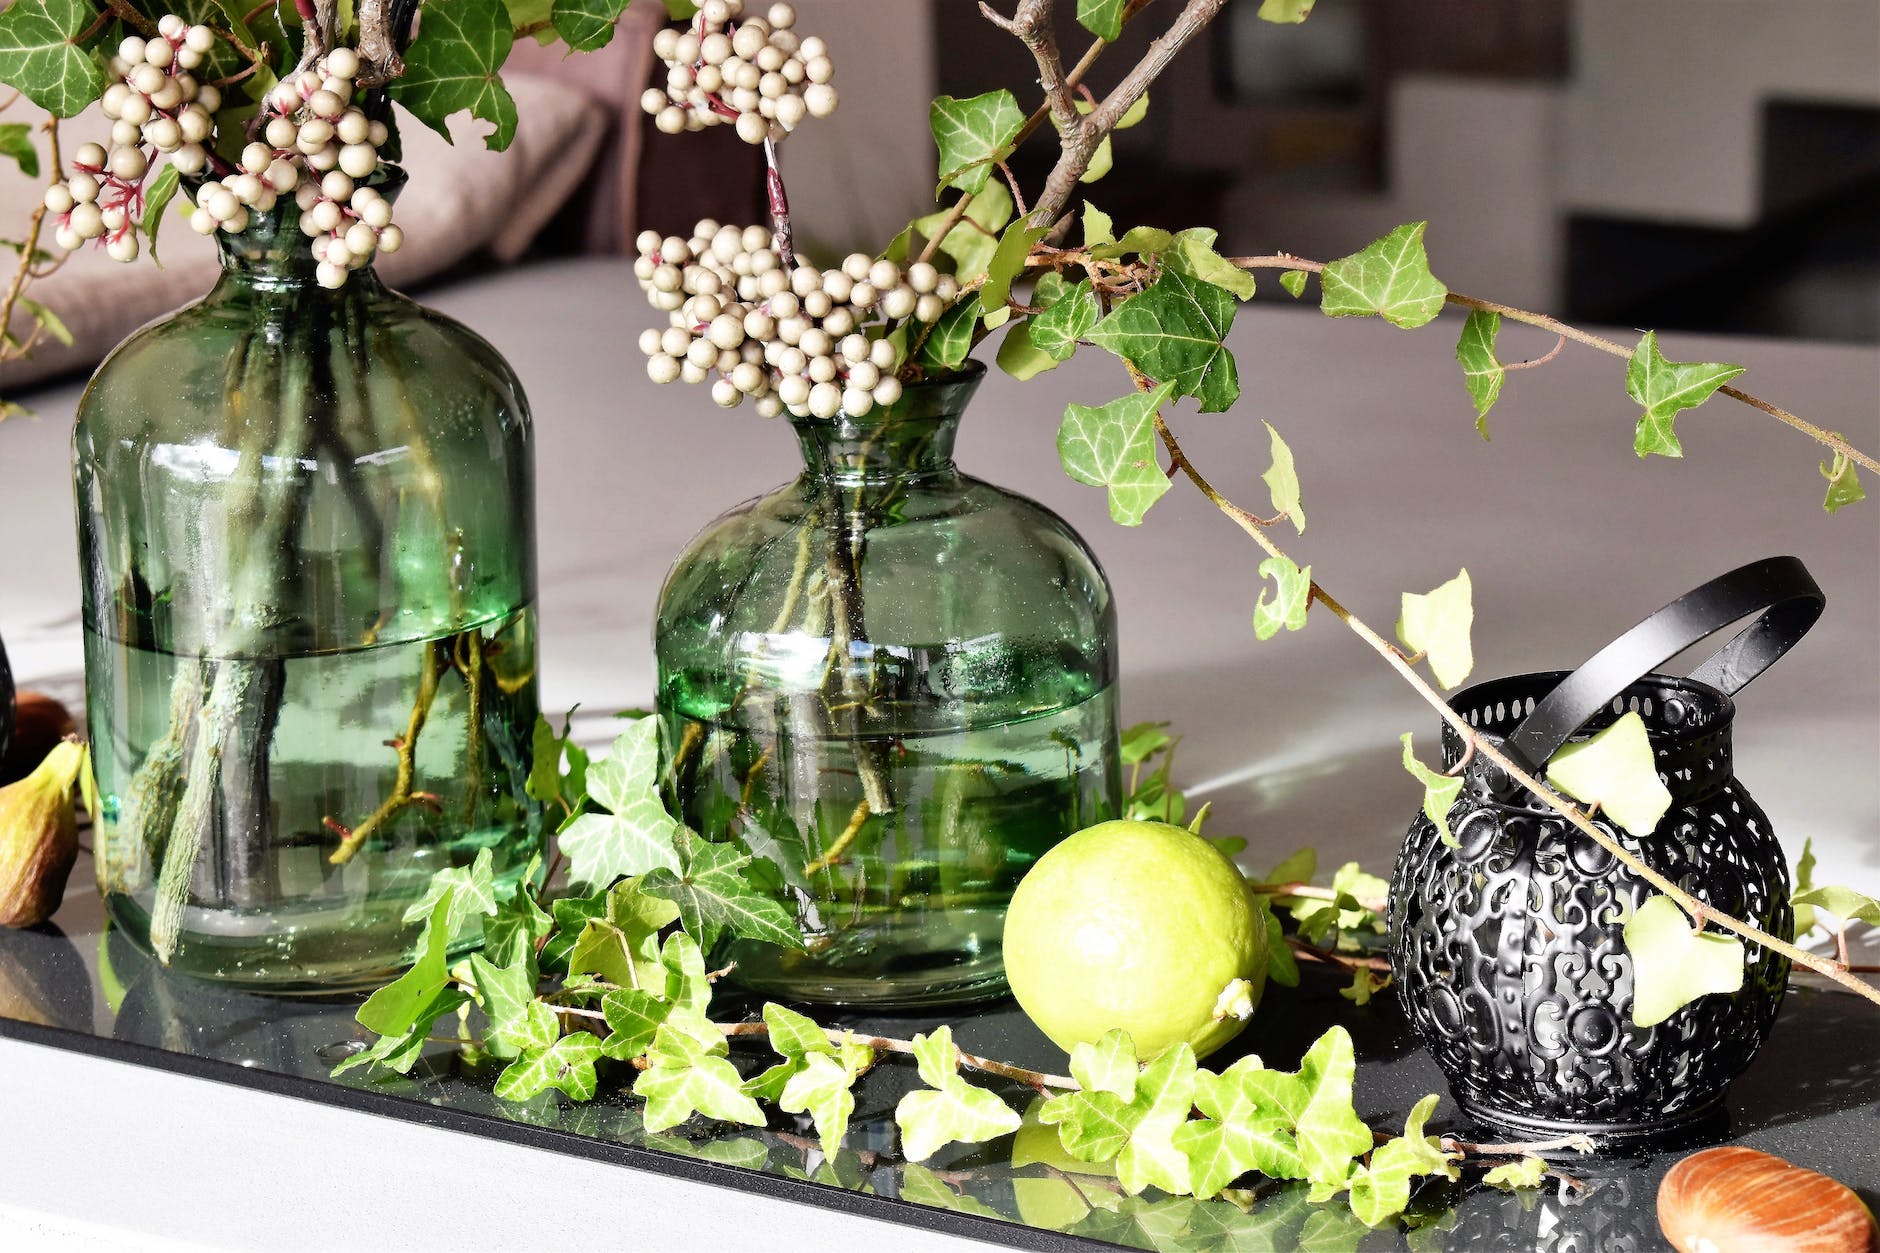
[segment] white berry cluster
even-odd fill
[[[216,39],[210,29],[172,14],[161,18],[156,38],[126,37],[108,64],[113,79],[99,105],[112,124],[109,147],[88,142],[75,152],[71,177],[48,188],[43,202],[55,218],[55,240],[68,251],[88,240],[103,240],[108,254],[119,261],[133,261],[140,251],[134,216],[141,213],[144,183],[155,153],[165,153],[182,174],[199,174],[210,161],[207,145],[213,130],[213,113],[221,104],[217,88],[199,83],[191,71],[197,69]]]
[[[690,239],[647,231],[638,236],[635,273],[652,304],[670,315],[667,329],[648,328],[639,339],[654,382],[702,382],[715,370],[712,397],[721,407],[734,408],[750,397],[761,415],[860,416],[900,399],[895,348],[887,339],[866,334],[872,326],[908,319],[933,323],[960,294],[956,278],[923,261],[906,267],[857,253],[827,271],[804,265],[786,268],[766,227],[723,226],[709,219],[698,222]]]
[[[667,68],[667,87],[647,89],[641,103],[660,131],[672,134],[727,122],[734,123],[739,137],[754,145],[789,134],[806,117],[826,117],[838,106],[832,64],[822,39],[812,36],[799,39],[794,31],[797,15],[791,3],[772,3],[764,17],[744,17],[744,0],[704,0],[692,30],[663,29],[655,36],[654,51]]]

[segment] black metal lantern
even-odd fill
[[[1527,1140],[1583,1132],[1608,1149],[1663,1147],[1705,1139],[1721,1128],[1726,1087],[1747,1067],[1767,1037],[1782,998],[1790,963],[1775,952],[1752,947],[1741,991],[1703,996],[1649,1029],[1632,1023],[1632,969],[1623,934],[1625,921],[1656,889],[1480,755],[1469,755],[1461,735],[1444,726],[1444,765],[1466,780],[1448,819],[1459,847],[1448,847],[1421,813],[1412,825],[1396,866],[1390,900],[1390,957],[1401,1002],[1465,1112],[1488,1131]],[[1824,597],[1799,561],[1785,556],[1748,565],[1705,585],[1654,614],[1575,671],[1519,675],[1471,686],[1451,701],[1476,734],[1536,774],[1560,746],[1636,711],[1644,722],[1673,805],[1650,835],[1639,839],[1600,817],[1597,824],[1633,854],[1705,903],[1786,939],[1793,930],[1787,863],[1765,815],[1733,776],[1731,696],[1800,639],[1822,611]],[[1649,672],[1705,637],[1754,613],[1756,620],[1686,679]]]

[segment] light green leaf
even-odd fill
[[[1257,639],[1268,640],[1282,629],[1299,630],[1305,626],[1311,593],[1311,566],[1300,567],[1288,557],[1268,557],[1260,563],[1259,572],[1263,580],[1273,580],[1273,594],[1269,600],[1268,590],[1263,584],[1253,615],[1253,625]]]
[[[607,45],[614,35],[618,21],[630,0],[553,0],[550,17],[554,30],[572,50],[580,52],[592,51]]]
[[[1399,640],[1413,653],[1424,653],[1436,677],[1445,689],[1453,688],[1465,680],[1473,667],[1471,632],[1473,620],[1472,587],[1466,567],[1457,576],[1425,594],[1403,593],[1401,600],[1401,615],[1396,627]]]
[[[19,306],[30,314],[33,318],[54,340],[63,345],[69,347],[74,343],[74,338],[70,330],[60,317],[44,304],[32,298],[21,296],[17,298]]]
[[[1301,535],[1305,529],[1306,520],[1301,501],[1301,489],[1290,448],[1271,424],[1263,422],[1269,432],[1271,465],[1261,476],[1268,486],[1272,502],[1276,511],[1289,517]]]
[[[29,123],[9,122],[0,124],[0,156],[10,157],[15,160],[22,174],[29,178],[36,178],[39,174],[39,158],[31,137],[31,127]]]
[[[980,308],[988,314],[1004,309],[1014,280],[1022,270],[1031,247],[1049,231],[1049,225],[1035,228],[1028,226],[1026,219],[1018,219],[1006,227],[988,265],[986,281],[979,293]]]
[[[1865,499],[1865,491],[1859,480],[1855,464],[1846,453],[1837,450],[1830,461],[1821,463],[1818,468],[1828,484],[1823,504],[1826,511],[1831,514],[1848,505],[1857,503]]]
[[[1402,225],[1353,255],[1326,264],[1321,275],[1321,308],[1328,316],[1382,316],[1388,323],[1405,329],[1423,326],[1440,314],[1448,290],[1431,274],[1423,241],[1427,221]]]
[[[423,896],[405,910],[402,921],[413,922],[428,918],[439,901],[450,893],[450,905],[447,934],[455,938],[470,919],[497,913],[493,865],[493,850],[486,848],[479,852],[471,865],[466,867],[449,867],[434,873]]]
[[[1459,1177],[1458,1155],[1445,1152],[1436,1138],[1425,1134],[1423,1128],[1440,1099],[1435,1094],[1424,1097],[1409,1115],[1403,1136],[1379,1146],[1372,1154],[1368,1165],[1354,1172],[1349,1183],[1351,1211],[1368,1226],[1375,1227],[1403,1213],[1409,1202],[1413,1177],[1436,1175],[1453,1181]]]
[[[1304,22],[1314,8],[1315,0],[1263,0],[1257,15],[1260,19],[1277,24],[1294,24]]]
[[[1791,900],[1794,922],[1794,935],[1798,940],[1816,927],[1817,920],[1813,906],[1804,902],[1796,902],[1795,897],[1812,891],[1815,886],[1813,876],[1816,863],[1811,837],[1805,839],[1803,852],[1795,867],[1793,894]]]
[[[855,1104],[852,1086],[861,1069],[825,1052],[814,1052],[803,1057],[798,1070],[786,1083],[778,1100],[780,1108],[789,1113],[810,1113],[825,1156],[833,1159],[840,1150]]]
[[[632,1091],[645,1100],[644,1125],[649,1132],[660,1133],[698,1113],[710,1118],[756,1126],[764,1125],[764,1116],[756,1101],[744,1091],[742,1077],[726,1057],[722,1033],[701,1015],[677,1010],[656,1029],[654,1045],[647,1055],[650,1065],[636,1080]]]
[[[907,1093],[896,1107],[895,1120],[901,1132],[904,1157],[909,1161],[923,1161],[948,1142],[979,1143],[1016,1130],[1022,1119],[995,1094],[969,1084],[957,1074],[958,1056],[948,1025],[931,1033],[914,1037],[912,1043],[920,1077],[930,1088]]]
[[[1139,226],[1128,229],[1122,238],[1090,248],[1093,256],[1106,259],[1118,258],[1133,253],[1143,257],[1157,256],[1173,245],[1174,234],[1159,228]]]
[[[105,80],[98,62],[76,43],[92,26],[98,10],[84,0],[16,0],[0,14],[0,81],[17,89],[35,104],[60,118],[74,117],[102,94]]]
[[[496,966],[480,953],[470,958],[471,971],[481,1005],[489,1022],[486,1041],[495,1056],[513,1058],[524,1052],[546,1049],[559,1036],[559,1024],[551,1007],[537,999],[537,979],[532,960],[525,960],[509,966]]]
[[[1077,20],[1085,29],[1106,42],[1114,42],[1121,34],[1124,0],[1077,0]]]
[[[964,362],[972,347],[972,337],[981,312],[975,299],[963,297],[943,314],[921,343],[918,358],[923,368],[930,371],[949,371],[957,368]]]
[[[499,904],[495,913],[483,922],[485,956],[499,965],[512,965],[525,954],[535,954],[538,943],[554,928],[553,919],[540,908],[533,895],[532,886],[540,862],[537,857],[525,872],[509,899]]]
[[[1351,1040],[1343,1026],[1334,1026],[1317,1040],[1303,1060],[1298,1076],[1307,1094],[1306,1103],[1297,1120],[1296,1133],[1305,1178],[1317,1184],[1345,1183],[1352,1158],[1369,1151],[1374,1141],[1369,1127],[1357,1116],[1352,1104],[1356,1061]]]
[[[943,95],[934,100],[930,109],[930,127],[937,147],[940,190],[950,185],[975,194],[985,187],[994,165],[1010,154],[1012,141],[1023,124],[1024,116],[1011,92],[1003,89],[964,99]]]
[[[677,872],[681,864],[672,844],[678,825],[667,812],[657,790],[659,752],[657,719],[641,718],[616,739],[607,758],[588,769],[588,795],[609,813],[583,812],[559,837],[560,850],[568,859],[570,881],[595,888],[605,887],[623,876],[641,875],[658,867]]]
[[[1186,1193],[1192,1185],[1189,1161],[1175,1139],[1195,1098],[1197,1070],[1192,1050],[1185,1043],[1163,1053],[1149,1066],[1137,1071],[1134,1046],[1126,1033],[1111,1030],[1094,1046],[1083,1044],[1073,1050],[1071,1069],[1083,1088],[1048,1099],[1037,1109],[1040,1122],[1057,1126],[1062,1148],[1080,1161],[1099,1162],[1115,1157],[1118,1177],[1131,1196],[1152,1185],[1174,1194]]]
[[[667,936],[661,951],[661,963],[666,971],[665,989],[666,997],[676,1008],[703,1015],[710,1004],[712,989],[699,943],[685,931],[677,931]]]
[[[1189,1159],[1175,1143],[1174,1135],[1186,1122],[1194,1097],[1197,1067],[1191,1047],[1184,1042],[1164,1052],[1139,1074],[1131,1109],[1134,1113],[1129,1140],[1117,1157],[1118,1179],[1130,1195],[1136,1195],[1152,1185],[1171,1195],[1185,1195],[1191,1187]]]
[[[1801,906],[1822,910],[1839,918],[1845,923],[1861,922],[1873,926],[1880,926],[1880,901],[1849,888],[1837,885],[1822,885],[1797,893],[1794,899]]]
[[[380,1036],[366,1049],[340,1062],[331,1072],[334,1077],[354,1068],[380,1066],[405,1075],[419,1059],[438,1020],[455,1012],[471,999],[462,990],[442,987],[417,1010],[410,1025],[400,1031]]]
[[[604,1055],[617,1060],[628,1060],[645,1055],[654,1040],[658,1029],[675,1009],[671,1003],[648,991],[628,988],[608,991],[602,998],[601,1009],[610,1030],[603,1042]]]
[[[805,1015],[775,1003],[765,1003],[762,1014],[768,1029],[768,1038],[772,1048],[784,1057],[800,1061],[811,1053],[834,1054],[835,1047],[821,1027]]]
[[[1640,458],[1653,454],[1680,458],[1683,452],[1674,430],[1675,414],[1703,403],[1722,385],[1745,372],[1744,367],[1725,363],[1681,363],[1668,361],[1658,349],[1655,332],[1646,331],[1629,360],[1626,377],[1627,393],[1644,408],[1635,431],[1635,452]]]
[[[579,1031],[562,1037],[546,1048],[529,1051],[510,1064],[495,1081],[492,1092],[499,1098],[510,1101],[525,1101],[551,1088],[558,1089],[576,1101],[592,1100],[598,1088],[595,1064],[603,1055],[601,1043],[591,1032]]]
[[[1113,147],[1110,135],[1106,134],[1100,140],[1079,180],[1086,184],[1097,182],[1109,173],[1113,166]],[[1114,129],[1127,129],[1137,124],[1146,114],[1148,106],[1148,94],[1146,90],[1122,115]],[[1085,99],[1077,98],[1072,101],[1077,113],[1086,116],[1094,111],[1095,105]]]
[[[1435,826],[1443,843],[1452,848],[1460,846],[1448,823],[1448,813],[1460,795],[1463,783],[1462,777],[1447,775],[1426,766],[1416,757],[1412,745],[1412,733],[1406,732],[1400,737],[1403,746],[1402,761],[1404,769],[1424,787],[1422,806],[1424,814]]]
[[[1088,249],[1095,249],[1115,242],[1112,218],[1086,199],[1081,219],[1084,237],[1084,246]]]
[[[1068,360],[1075,352],[1078,344],[1098,322],[1101,313],[1089,280],[1079,282],[1032,320],[1031,343],[1058,362]]]
[[[1505,379],[1505,368],[1494,353],[1501,319],[1498,313],[1476,310],[1470,313],[1464,323],[1454,355],[1464,371],[1465,386],[1474,404],[1477,430],[1486,441],[1489,437],[1485,418],[1498,399]]]
[[[448,888],[437,901],[420,934],[417,945],[418,957],[413,966],[396,980],[374,992],[357,1011],[356,1018],[365,1027],[381,1036],[401,1034],[413,1025],[420,1013],[451,982],[446,964],[450,935],[449,918],[452,907],[451,893]]]
[[[1734,937],[1695,929],[1681,907],[1668,896],[1653,896],[1642,903],[1624,928],[1625,945],[1633,966],[1632,1022],[1639,1028],[1648,1028],[1666,1020],[1685,1005],[1707,994],[1737,992],[1743,983],[1745,955],[1743,943]]]
[[[1166,272],[1149,289],[1123,302],[1089,332],[1087,339],[1125,359],[1150,378],[1175,385],[1175,394],[1196,396],[1203,412],[1225,412],[1240,395],[1235,362],[1223,341],[1232,327],[1236,305],[1232,295],[1220,288],[1176,272]]]
[[[1060,362],[1037,347],[1034,338],[1035,319],[1023,319],[1014,323],[1005,335],[996,358],[997,365],[1017,380],[1026,381],[1056,367]]]
[[[498,73],[513,47],[512,27],[502,0],[452,0],[451,4],[430,6],[424,13],[417,36],[405,54],[406,72],[390,85],[393,97],[423,123],[448,139],[447,118],[464,110],[494,127],[485,139],[487,148],[500,151],[508,147],[517,129],[517,106]]]
[[[1282,272],[1279,281],[1283,289],[1296,300],[1303,295],[1308,276],[1305,271],[1295,269]]]
[[[180,174],[174,165],[166,163],[154,178],[146,191],[144,215],[140,226],[146,236],[152,260],[161,266],[157,252],[157,240],[164,213],[180,188]]]
[[[596,918],[588,921],[580,932],[568,957],[569,975],[592,975],[614,986],[646,990],[663,989],[663,970],[659,967],[651,936],[634,936],[606,918]]]
[[[954,260],[956,277],[963,285],[986,272],[997,247],[1002,230],[1011,219],[1014,208],[1012,198],[1003,181],[994,181],[973,197],[959,221],[954,224],[936,247]],[[932,241],[947,222],[951,210],[944,209],[915,220],[910,227]]]
[[[1529,1155],[1514,1162],[1509,1162],[1491,1169],[1484,1174],[1483,1183],[1506,1192],[1539,1187],[1548,1173],[1547,1163],[1541,1158]]]
[[[1600,805],[1606,817],[1640,839],[1651,834],[1671,805],[1673,799],[1658,773],[1645,725],[1637,712],[1630,712],[1587,739],[1566,744],[1547,763],[1547,782],[1578,801]]]
[[[1256,284],[1253,273],[1234,265],[1214,250],[1216,232],[1211,228],[1188,228],[1176,234],[1170,246],[1161,256],[1164,267],[1225,289],[1241,300],[1250,300],[1255,296]]]
[[[1073,1047],[1070,1060],[1072,1075],[1086,1092],[1108,1092],[1126,1101],[1134,1099],[1140,1067],[1132,1039],[1128,1033],[1120,1029],[1112,1029],[1104,1034],[1095,1044],[1080,1042]]]
[[[1134,393],[1095,408],[1069,404],[1059,430],[1057,444],[1061,464],[1070,477],[1087,485],[1107,487],[1110,513],[1115,522],[1129,526],[1139,525],[1148,509],[1170,489],[1168,478],[1157,461],[1154,422],[1158,409],[1174,395],[1175,384],[1166,381],[1149,393]]]
[[[1308,1093],[1299,1077],[1264,1069],[1257,1057],[1242,1058],[1219,1075],[1203,1069],[1196,1076],[1195,1105],[1208,1117],[1191,1122],[1175,1133],[1174,1141],[1190,1158],[1192,1191],[1198,1197],[1212,1196],[1248,1171],[1258,1171],[1273,1178],[1298,1178],[1304,1172],[1293,1131],[1298,1115],[1306,1108]]]
[[[898,1191],[899,1199],[908,1203],[995,1219],[1009,1223],[1011,1218],[974,1197],[956,1190],[926,1167],[910,1162],[901,1167]]]
[[[713,947],[722,933],[796,949],[804,948],[804,940],[793,916],[769,890],[760,887],[755,879],[765,865],[735,844],[706,842],[682,828],[678,842],[683,864],[677,873],[662,868],[649,871],[640,882],[648,893],[665,897],[678,905],[682,926],[704,947]],[[782,882],[773,867],[766,879]]]
[[[699,9],[698,0],[664,0],[664,6],[669,18],[674,21],[685,21],[695,17]]]
[[[1172,745],[1176,740],[1167,733],[1169,722],[1146,722],[1133,725],[1120,734],[1120,755],[1124,764],[1133,765],[1144,762]]]

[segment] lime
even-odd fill
[[[1075,833],[1037,861],[1017,887],[1008,911],[1002,943],[1008,981],[1019,1004],[1044,1033],[1068,1053],[1077,1042],[1095,1042],[1111,1028],[1127,1030],[1144,1062],[1184,1040],[1202,1057],[1238,1035],[1259,997],[1266,971],[1265,930],[1239,869],[1210,842],[1180,827],[1155,822],[1111,821]]]

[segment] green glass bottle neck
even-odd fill
[[[962,372],[950,378],[907,384],[901,399],[891,406],[877,407],[858,419],[842,413],[831,419],[799,418],[794,423],[809,479],[851,486],[890,486],[914,480],[934,481],[958,477],[952,456],[960,418],[986,372],[978,362],[969,362]]]
[[[240,233],[215,232],[222,272],[217,288],[218,293],[245,291],[305,291],[326,294],[337,301],[382,291],[382,284],[371,262],[352,272],[344,286],[336,290],[324,289],[317,280],[318,263],[311,253],[312,239],[301,230],[299,209],[289,200],[284,200],[276,210],[267,214],[251,214],[250,226]]]

